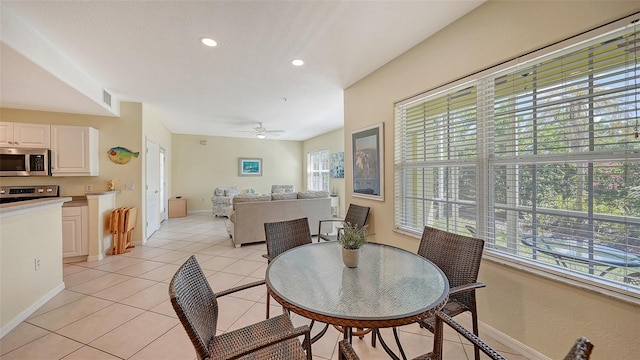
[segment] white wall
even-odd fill
[[[372,208],[369,220],[378,241],[416,251],[420,240],[394,232],[394,151],[394,103],[529,52],[639,11],[640,1],[488,1],[467,15],[355,84],[345,91],[345,148],[351,148],[349,133],[353,130],[381,122],[385,125],[385,201],[381,202],[352,197],[352,172],[347,170],[346,181],[347,203],[354,200]],[[637,359],[637,334],[640,321],[640,306],[521,271],[485,259],[480,269],[480,281],[487,283],[487,288],[479,290],[479,319],[516,340],[552,358],[562,358],[577,337],[584,335],[596,343],[592,359]],[[347,155],[344,169],[351,169],[351,159]]]
[[[174,134],[172,138],[172,196],[180,195],[187,199],[188,212],[199,211],[212,211],[211,198],[215,187],[237,186],[242,190],[253,189],[259,193],[270,193],[272,184],[293,184],[297,190],[303,189],[303,167],[302,142],[260,139],[203,136]],[[263,164],[263,176],[238,176],[238,161],[239,157],[248,158],[262,158]],[[201,140],[206,140],[206,145],[200,145]]]

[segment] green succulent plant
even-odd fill
[[[357,224],[352,224],[348,222],[345,222],[341,231],[337,239],[344,249],[358,249],[367,242],[367,229],[368,225],[365,225],[359,228]]]

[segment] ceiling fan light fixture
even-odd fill
[[[264,134],[260,133],[255,136],[260,139],[263,139],[267,136]]]
[[[210,47],[214,47],[217,46],[217,42],[214,40],[210,38],[206,37],[201,37],[203,38],[200,38],[201,43],[205,45]]]
[[[300,59],[295,59],[291,61],[294,66],[302,66],[304,63],[304,61]]]

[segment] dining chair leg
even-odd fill
[[[270,295],[268,291],[267,291],[266,308],[266,319],[269,319],[270,313]]]
[[[473,331],[476,336],[479,336],[478,321],[477,316],[475,312],[472,312],[472,321]],[[474,352],[475,360],[480,360],[480,351],[479,347],[474,345]]]

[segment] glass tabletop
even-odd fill
[[[340,320],[394,320],[403,319],[426,313],[444,304],[449,291],[448,280],[442,271],[431,262],[413,253],[395,247],[371,243],[365,244],[361,249],[360,261],[357,268],[348,268],[342,263],[341,246],[336,242],[325,242],[305,245],[287,251],[271,261],[266,273],[266,282],[272,292],[286,302],[306,311]]]

